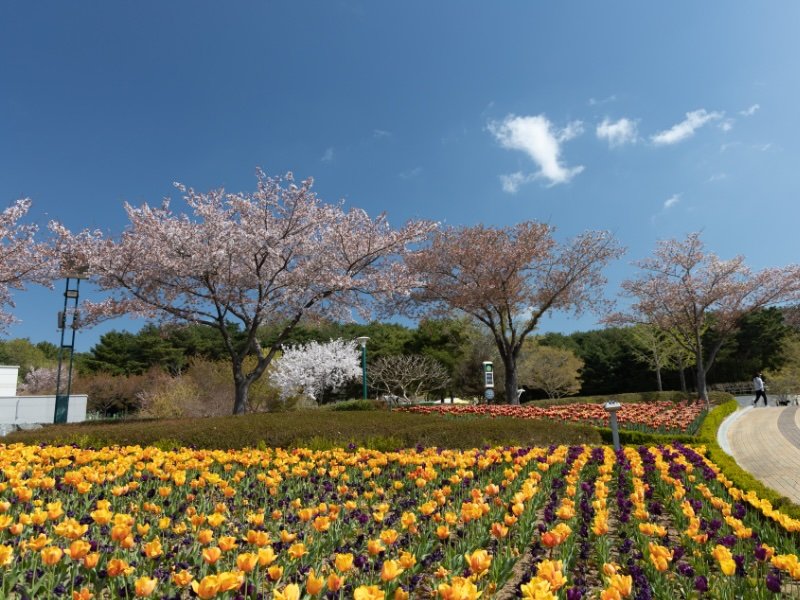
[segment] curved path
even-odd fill
[[[736,460],[739,465],[768,487],[792,500],[795,504],[800,504],[800,406],[779,407],[772,405],[765,407],[761,404],[757,407],[752,407],[752,397],[736,397],[741,407],[724,421],[718,432],[718,441],[721,447]]]

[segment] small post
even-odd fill
[[[612,401],[604,404],[605,410],[609,412],[610,428],[611,426],[613,444],[615,451],[619,451],[620,449],[618,421],[616,413],[621,407],[621,403]]]
[[[367,398],[367,382],[366,359],[366,346],[367,342],[370,338],[366,336],[361,336],[355,339],[361,344],[362,354],[362,372],[363,394],[363,399],[366,400]]]

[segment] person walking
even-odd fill
[[[768,402],[765,390],[765,388],[761,373],[757,373],[753,380],[753,385],[756,396],[752,406],[757,406],[759,398],[763,397],[764,401],[764,406],[768,406]]]

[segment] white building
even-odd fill
[[[0,425],[48,424],[54,422],[56,396],[17,396],[17,388],[18,366],[0,366]],[[85,421],[88,396],[71,394],[69,400],[67,422],[71,423]]]

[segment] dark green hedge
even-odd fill
[[[74,444],[84,447],[100,447],[110,445],[155,445],[165,449],[186,446],[226,449],[253,447],[297,447],[310,445],[319,448],[354,444],[383,450],[402,447],[429,446],[449,448],[467,448],[495,445],[601,444],[600,434],[592,427],[580,425],[508,418],[464,418],[370,410],[343,411],[309,410],[288,412],[187,420],[151,420],[100,422],[52,426],[38,430],[9,434],[3,441],[7,443],[21,442],[28,443]]]

